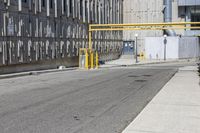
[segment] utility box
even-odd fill
[[[97,69],[99,65],[99,59],[98,52],[90,49],[85,48],[81,48],[79,51],[79,68],[84,69],[92,69],[96,67]]]

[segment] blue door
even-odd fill
[[[126,55],[133,55],[134,51],[134,41],[124,41],[123,44],[123,54]]]

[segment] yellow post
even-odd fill
[[[92,50],[90,50],[90,54],[91,58],[90,57],[91,61],[91,69],[95,68],[94,67],[94,54]]]
[[[91,27],[89,24],[89,38],[88,36],[89,42],[89,50],[90,58],[91,68],[94,68],[94,58],[92,50],[92,34]]]
[[[140,61],[142,60],[142,53],[141,52],[139,53]]]
[[[96,50],[96,69],[100,68],[99,67],[99,61],[98,52]]]
[[[80,59],[81,55],[81,49],[79,49],[79,68],[81,68],[81,57]]]
[[[140,54],[140,60],[144,60],[144,55],[142,51]]]
[[[143,52],[143,60],[145,60],[145,52]]]
[[[86,48],[85,53],[85,67],[88,71],[89,68],[89,64],[88,55],[88,50]]]
[[[146,53],[144,51],[144,60],[146,60]]]
[[[92,50],[92,35],[91,26],[89,26],[89,49]]]

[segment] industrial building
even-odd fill
[[[89,24],[108,24],[131,23],[157,23],[162,22],[196,22],[200,21],[200,0],[117,0],[2,0],[0,3],[0,68],[0,73],[14,72],[38,69],[56,68],[61,65],[69,67],[78,65],[79,48],[88,48],[88,36]],[[110,60],[119,58],[121,54],[124,42],[131,43],[131,45],[124,45],[130,47],[127,51],[132,54],[134,53],[134,48],[135,34],[138,33],[138,51],[146,53],[147,57],[158,57],[147,52],[145,40],[148,40],[148,37],[163,37],[164,33],[172,37],[191,37],[199,36],[200,30],[191,29],[193,30],[185,30],[145,31],[97,31],[92,33],[92,43],[93,49],[97,50],[99,54],[100,60]],[[195,39],[189,39],[196,42],[198,37]],[[158,58],[163,58],[160,54]],[[194,49],[199,50],[199,47]]]
[[[0,68],[1,66],[0,73],[14,72],[38,69],[55,68],[60,65],[71,66],[78,66],[78,60],[79,48],[88,48],[88,24],[93,23],[97,24],[114,23],[123,23],[123,0],[0,0]],[[106,60],[118,58],[121,52],[122,37],[123,33],[119,31],[115,31],[111,32],[93,32],[93,48],[98,51],[101,60]]]
[[[124,3],[125,8],[124,9],[124,23],[153,23],[174,22],[199,22],[200,20],[200,0],[150,0],[152,1],[146,0],[125,0]],[[152,37],[158,37],[152,42],[157,43],[155,42],[160,43],[160,41],[159,36],[163,39],[165,38],[162,36],[167,35],[169,39],[170,38],[174,37],[185,40],[188,44],[194,44],[198,52],[199,50],[199,45],[196,45],[196,43],[200,34],[200,30],[194,29],[188,29],[184,30],[174,30],[156,31],[150,30],[152,31],[128,31],[124,32],[124,42],[128,42],[136,40],[135,39],[135,34],[138,34],[138,51],[142,52],[146,52],[147,56],[147,58],[150,58],[146,48],[145,45],[154,45],[148,43],[152,41]],[[195,37],[192,39],[190,39],[187,37]],[[193,40],[195,42],[187,42],[190,41]],[[160,54],[160,58],[163,58],[163,54],[162,57]],[[191,25],[193,26],[198,26],[200,25]],[[186,49],[190,51],[190,48]],[[191,48],[192,51],[195,48]],[[187,57],[185,54],[184,58]],[[160,45],[162,45],[163,41],[162,42]],[[155,40],[159,40],[158,42]],[[179,41],[177,42],[181,42],[183,41]],[[159,55],[155,53],[154,58],[156,54]],[[175,54],[178,55],[178,53]],[[199,55],[199,53],[196,54]],[[136,6],[131,6],[134,5]],[[189,40],[187,41],[188,38]]]

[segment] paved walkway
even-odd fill
[[[200,82],[196,66],[192,66],[188,67],[181,68],[177,74],[172,78],[154,98],[144,109],[136,118],[122,133],[200,133],[200,87],[199,82]]]
[[[135,60],[133,55],[122,55],[120,59],[109,61],[105,63],[106,64],[99,66],[102,68],[109,67],[122,66],[126,66],[137,65],[135,64],[139,65],[148,64],[160,63],[171,62],[176,62],[181,60],[178,60],[174,59],[163,61],[165,60],[139,60],[139,59],[138,57],[139,62],[137,63],[136,64],[136,60]]]

